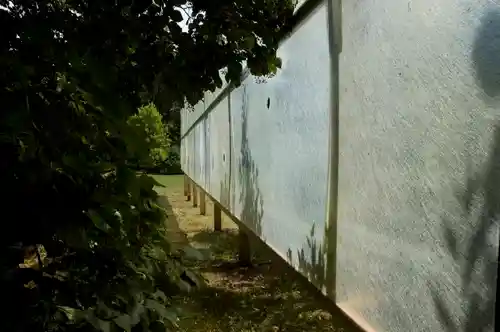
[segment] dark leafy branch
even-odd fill
[[[226,79],[237,80],[241,72],[241,62],[246,61],[253,73],[265,75],[280,67],[276,54],[278,37],[292,17],[293,7],[288,1],[265,0],[243,1],[184,1],[80,0],[12,1],[0,0],[0,98],[2,105],[0,116],[0,179],[3,190],[2,201],[3,229],[0,233],[0,288],[6,305],[0,325],[1,331],[164,331],[175,327],[175,315],[168,308],[170,295],[177,289],[185,287],[184,267],[170,255],[170,244],[163,235],[164,211],[158,205],[154,179],[130,169],[130,156],[148,146],[134,132],[128,122],[140,106],[152,102],[158,106],[166,122],[177,117],[179,108],[198,102],[206,91],[222,85],[219,69],[228,68]],[[185,30],[178,25],[183,19],[180,6],[191,6],[191,17]],[[27,249],[35,247],[39,253]]]

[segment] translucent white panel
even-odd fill
[[[205,110],[205,105],[203,100],[201,100],[194,106],[194,110],[191,113],[191,125],[200,117]]]
[[[209,128],[210,138],[210,194],[226,206],[226,199],[229,194],[229,178],[230,174],[229,170],[230,166],[229,155],[229,142],[229,119],[228,100],[224,99],[218,104],[212,112],[210,112],[207,119]]]
[[[329,86],[329,62],[326,9],[322,5],[278,50],[284,64],[276,76],[264,83],[251,76],[237,89],[231,93],[231,106],[233,142],[232,193],[233,213],[258,234],[281,255],[291,260],[314,281],[318,283],[317,270],[320,275],[324,266],[317,266],[316,258],[322,245],[326,216],[327,170],[328,160]]]
[[[340,62],[340,168],[337,279],[338,304],[357,320],[378,331],[492,331],[496,283],[496,266],[498,251],[498,222],[500,195],[496,186],[500,181],[499,157],[500,136],[498,128],[500,84],[500,7],[490,0],[422,0],[416,1],[380,0],[343,1],[343,49]]]
[[[193,131],[192,131],[187,135],[187,140],[189,148],[188,161],[188,173],[191,178],[195,178],[195,164],[196,154],[192,152],[196,150],[195,149],[194,142],[195,144],[194,138],[195,136]]]
[[[206,116],[200,124],[200,128],[202,128],[203,138],[203,144],[200,148],[204,151],[201,154],[203,159],[202,163],[203,165],[202,169],[203,175],[200,184],[206,191],[210,192],[210,184],[209,186],[210,180],[210,152],[211,154],[210,145],[210,133],[209,122]]]
[[[204,187],[205,179],[205,133],[203,124],[202,122],[193,129],[195,133],[196,141],[196,148],[195,152],[196,156],[196,175],[195,180],[200,186]]]
[[[185,174],[189,174],[189,160],[190,152],[189,145],[189,141],[188,137],[184,137],[181,142],[181,150],[184,150],[184,157],[183,161],[182,168]]]
[[[187,111],[186,122],[186,126],[185,131],[189,130],[198,118],[202,115],[205,110],[204,100],[202,100],[196,104],[192,109],[188,109]]]
[[[180,155],[181,161],[181,167],[184,172],[186,172],[187,166],[187,147],[183,140],[183,142],[181,144],[180,151],[181,151]]]
[[[181,112],[181,126],[180,132],[182,136],[185,133],[186,129],[187,122],[186,113],[186,109],[182,109]]]
[[[198,182],[199,180],[199,163],[200,159],[199,152],[199,132],[198,127],[195,127],[191,130],[190,135],[192,142],[192,151],[194,152],[192,155],[192,160],[193,160],[191,176],[194,181]]]

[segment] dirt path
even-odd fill
[[[182,177],[157,177],[157,180],[168,186],[158,191],[162,194],[162,202],[169,215],[169,233],[173,234],[174,243],[187,244],[199,249],[207,257],[194,268],[207,280],[208,286],[180,299],[183,308],[181,330],[187,332],[216,332],[285,331],[289,332],[300,331],[355,331],[348,321],[339,314],[333,314],[324,309],[325,305],[331,309],[327,302],[318,297],[317,293],[269,250],[261,245],[254,245],[254,259],[257,265],[250,268],[239,267],[237,260],[237,226],[228,218],[223,215],[223,232],[213,232],[212,221],[213,205],[207,201],[207,216],[200,216],[198,208],[192,207],[192,202],[186,201],[183,195]]]

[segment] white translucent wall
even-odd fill
[[[233,91],[230,98],[233,141],[232,159],[233,163],[232,186],[235,196],[232,201],[231,211],[259,234],[284,257],[288,251],[296,261],[297,254],[306,249],[307,237],[315,224],[317,239],[321,243],[326,217],[329,99],[329,62],[326,11],[323,5],[312,15],[292,37],[284,42],[278,52],[283,61],[283,67],[276,76],[264,83],[257,83],[254,77],[247,78],[242,85]]]
[[[500,103],[500,6],[490,0],[424,0],[414,1],[383,0],[343,1],[343,49],[340,58],[340,164],[337,281],[337,300],[344,309],[364,320],[376,331],[493,331],[493,322],[498,252],[498,219],[500,211]]]
[[[206,113],[201,119],[195,113],[201,114],[196,105],[194,112],[183,112],[182,120],[190,124],[183,127],[185,136],[182,141],[183,146],[189,146],[183,159],[183,166],[187,174],[227,208],[235,216],[259,235],[282,256],[307,273],[311,273],[316,262],[315,256],[321,249],[326,221],[329,118],[330,106],[330,87],[328,37],[326,7],[324,4],[315,9],[291,37],[283,42],[278,52],[282,60],[282,68],[275,77],[263,81],[252,76],[247,77],[239,87],[223,95],[220,101],[215,103],[217,96],[211,93],[206,93],[204,102]]]
[[[437,1],[355,0],[342,2],[342,51],[339,56],[339,74],[330,69],[329,34],[326,4],[320,4],[278,49],[284,65],[277,75],[263,83],[250,76],[237,88],[208,95],[190,112],[182,111],[182,170],[324,292],[328,293],[336,304],[367,331],[406,331],[493,331],[498,252],[498,218],[500,208],[500,6],[488,0],[443,0]],[[338,103],[340,132],[331,132],[339,141],[339,155],[334,165],[329,165],[328,151],[336,146],[329,142],[330,116]],[[339,175],[337,196],[327,199],[330,166]],[[331,100],[332,87],[338,78],[340,100]],[[333,208],[338,204],[337,218],[327,221],[327,207]],[[326,248],[335,245],[333,255],[326,259]],[[327,274],[333,266],[337,274]],[[328,223],[332,231],[324,232]]]

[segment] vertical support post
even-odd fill
[[[200,213],[201,215],[205,215],[206,213],[206,205],[205,192],[204,190],[200,188],[199,191],[199,200]]]
[[[184,196],[186,196],[186,198],[189,194],[189,187],[188,180],[189,182],[187,175],[185,175],[183,176],[184,184]]]
[[[245,230],[241,227],[239,227],[239,234],[238,238],[239,248],[238,255],[239,263],[244,266],[250,266],[251,264],[251,251],[250,240],[248,235]]]
[[[193,182],[191,183],[192,187],[192,201],[193,207],[197,207],[198,205],[197,185]]]
[[[220,231],[222,230],[221,219],[221,209],[217,202],[214,202],[213,206],[214,208],[213,212],[214,218],[214,230],[216,231]]]
[[[191,181],[187,175],[185,175],[185,189],[186,201],[190,201],[191,199]]]
[[[327,225],[324,242],[326,245],[326,269],[325,282],[327,295],[335,304],[336,300],[336,267],[337,257],[336,253],[337,245],[337,222],[338,206],[339,152],[339,96],[340,92],[339,71],[339,56],[342,50],[342,0],[327,0],[328,18],[328,29],[330,61],[330,101],[329,140],[328,144],[329,148],[328,189],[327,202]]]

